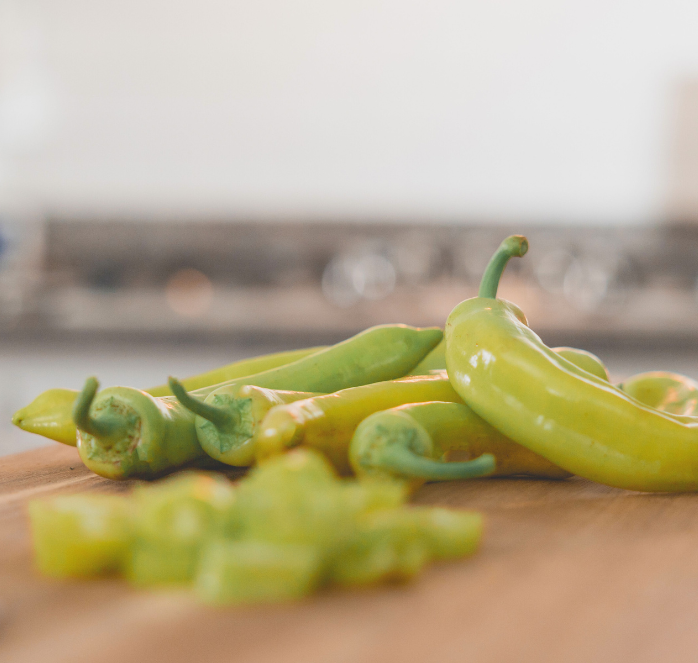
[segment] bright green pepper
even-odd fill
[[[692,416],[698,415],[698,383],[690,378],[677,373],[662,371],[652,371],[638,374],[630,377],[617,386],[624,392],[646,405],[670,414]]]
[[[262,374],[247,382],[263,388],[329,393],[336,391],[402,377],[424,357],[443,337],[439,328],[419,329],[402,325],[373,327],[356,336],[352,342],[345,342],[270,375]],[[182,403],[197,415],[196,422],[197,435],[202,447],[210,456],[231,464],[249,464],[248,456],[237,453],[241,446],[249,446],[248,442],[254,432],[247,414],[250,404],[236,393],[240,383],[224,385],[201,400],[179,388],[176,380],[171,380],[171,386]]]
[[[197,437],[193,414],[173,397],[153,397],[141,391],[125,387],[112,387],[96,395],[97,381],[89,379],[75,405],[73,415],[79,432],[78,451],[84,463],[97,474],[114,479],[133,477],[150,478],[198,459],[205,455]],[[443,332],[437,328],[419,329],[402,325],[387,325],[370,328],[343,342],[281,367],[199,390],[193,394],[215,406],[230,405],[229,417],[232,427],[240,420],[246,405],[230,397],[241,385],[250,384],[266,388],[324,392],[403,375],[440,341]],[[200,417],[196,424],[200,430],[212,425]]]
[[[492,258],[484,274],[478,297],[461,302],[450,314],[445,331],[448,374],[454,388],[477,414],[508,437],[574,474],[617,487],[647,491],[693,491],[698,489],[698,422],[685,422],[642,404],[614,386],[567,361],[545,346],[527,326],[525,316],[517,307],[496,297],[499,278],[510,256],[524,256],[528,245],[525,237],[513,236],[506,239]]]
[[[143,478],[153,478],[173,469],[184,466],[203,456],[193,426],[193,416],[172,397],[156,398],[136,389],[125,387],[112,387],[104,390],[95,398],[99,385],[95,378],[89,378],[74,407],[73,414],[78,431],[78,452],[83,463],[96,474],[110,479]]]
[[[498,477],[520,475],[557,479],[569,477],[570,473],[558,467],[544,458],[513,442],[484,421],[463,403],[431,401],[404,405],[376,413],[366,418],[357,428],[349,447],[349,459],[357,476],[374,475],[413,479],[413,489],[424,480],[437,480],[477,476],[478,463],[484,465],[488,457],[494,460],[488,476]],[[466,462],[443,462],[448,453],[455,451],[467,452]]]
[[[72,446],[77,445],[77,432],[72,416],[72,410],[80,391],[65,389],[51,389],[42,393],[28,405],[14,413],[12,423],[23,430]],[[316,347],[270,354],[243,360],[181,380],[186,389],[193,390],[209,386],[240,377],[251,375],[290,363],[324,349],[325,346]],[[154,396],[163,396],[172,394],[168,385],[160,385],[143,390]]]

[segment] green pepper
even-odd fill
[[[617,387],[642,403],[656,409],[670,414],[692,416],[698,415],[698,383],[690,378],[680,374],[666,371],[652,371],[638,374],[630,377]]]
[[[481,517],[475,514],[426,508],[406,509],[401,506],[407,492],[399,482],[370,480],[359,483],[338,481],[325,457],[313,450],[297,449],[287,454],[274,457],[251,471],[247,478],[241,482],[238,493],[238,507],[241,519],[241,541],[262,541],[280,546],[304,546],[309,551],[314,551],[323,574],[342,584],[362,584],[390,578],[405,579],[417,573],[428,560],[463,556],[472,553],[481,532]],[[233,584],[241,585],[243,572],[233,559],[227,563],[233,568]],[[291,574],[291,578],[308,578],[306,571]],[[246,559],[242,565],[255,567]],[[288,571],[282,566],[284,577]]]
[[[290,364],[328,349],[328,346],[316,346],[258,356],[238,361],[210,371],[183,379],[181,382],[186,390],[196,390],[209,387],[240,378],[258,374]],[[173,396],[168,384],[144,390],[154,396]]]
[[[77,442],[76,428],[72,416],[72,410],[80,391],[65,389],[51,389],[42,393],[28,405],[14,413],[12,423],[22,429],[71,446],[76,446]],[[270,354],[239,361],[210,371],[184,379],[182,383],[188,390],[199,389],[240,377],[251,375],[290,363],[324,349],[324,346]],[[168,385],[161,385],[143,390],[154,396],[171,395]]]
[[[537,335],[528,328],[524,314],[513,304],[495,298],[499,279],[509,257],[525,255],[528,244],[523,236],[511,236],[504,241],[489,263],[482,280],[478,297],[461,302],[450,314],[445,331],[448,375],[455,389],[473,411],[509,438],[574,474],[617,487],[647,491],[693,491],[698,489],[698,422],[685,422],[641,403],[604,380],[581,369],[546,347]]]
[[[417,366],[410,371],[409,375],[428,375],[434,372],[446,369],[445,358],[445,340],[443,340],[417,364]]]
[[[349,459],[357,476],[375,475],[411,479],[413,489],[424,480],[439,480],[479,476],[479,466],[491,467],[487,475],[495,477],[521,475],[557,479],[569,477],[570,473],[558,467],[549,461],[510,440],[479,417],[467,406],[461,403],[432,401],[404,405],[376,413],[366,418],[357,428],[349,447]],[[455,451],[468,453],[465,462],[444,462],[448,454]]]
[[[248,381],[263,388],[329,393],[344,389],[402,377],[440,341],[443,333],[437,328],[419,329],[402,325],[373,327],[346,341],[273,374],[262,374]],[[237,453],[241,446],[252,448],[248,442],[254,433],[248,413],[249,403],[238,395],[237,390],[242,382],[222,386],[208,395],[203,401],[179,388],[177,380],[171,380],[171,386],[181,403],[197,415],[196,422],[197,435],[203,449],[212,457],[230,464],[249,464],[249,456]]]
[[[142,391],[127,387],[112,387],[104,390],[95,398],[99,385],[95,378],[89,378],[75,403],[73,415],[78,431],[78,452],[83,463],[96,474],[110,479],[143,478],[152,478],[192,462],[203,456],[193,425],[193,415],[174,399],[166,397],[155,398]]]
[[[193,461],[205,455],[197,437],[193,413],[172,397],[153,397],[141,391],[125,387],[112,387],[96,395],[97,383],[92,377],[87,382],[74,407],[73,415],[78,431],[78,452],[85,465],[101,476],[114,479],[133,477],[150,478]],[[437,328],[419,329],[402,325],[385,325],[371,328],[345,341],[286,365],[251,376],[242,377],[223,384],[198,390],[194,395],[215,406],[230,405],[231,426],[237,422],[246,405],[229,397],[241,386],[247,384],[268,388],[323,392],[403,375],[440,341],[443,332]],[[205,430],[209,422],[199,417],[197,428]]]

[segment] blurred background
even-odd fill
[[[125,0],[114,4],[75,0],[0,0],[0,454],[47,443],[10,426],[11,413],[51,386],[79,387],[93,373],[106,385],[149,386],[262,352],[339,340],[375,323],[443,324],[453,305],[475,293],[483,267],[502,237],[512,232],[528,234],[532,247],[526,259],[510,264],[500,294],[523,307],[533,328],[551,345],[577,345],[599,353],[616,379],[643,369],[673,369],[698,377],[698,42],[695,38],[698,4],[679,0],[457,1]]]

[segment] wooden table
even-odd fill
[[[327,591],[298,604],[244,609],[214,609],[197,605],[187,593],[135,591],[118,579],[66,583],[42,578],[33,572],[25,511],[27,499],[80,490],[111,492],[129,490],[129,482],[116,484],[92,475],[82,466],[74,449],[56,446],[0,459],[0,661],[23,662],[234,661],[305,663],[467,661],[517,662],[634,661],[698,661],[698,495],[648,495],[613,489],[576,479],[560,482],[521,480],[485,480],[424,486],[415,497],[416,502],[478,509],[486,514],[487,528],[481,552],[469,560],[432,566],[413,584],[358,591]]]

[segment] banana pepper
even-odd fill
[[[521,475],[551,479],[567,478],[571,474],[542,457],[513,442],[478,416],[466,405],[460,402],[428,402],[407,404],[373,414],[362,421],[353,436],[349,450],[349,459],[356,476],[389,476],[411,480],[412,490],[425,480],[438,480],[476,476],[476,466],[486,464],[493,466],[487,476],[498,477]],[[444,462],[454,451],[466,456],[464,462]]]
[[[370,338],[342,353],[342,362],[332,362],[319,371],[312,366],[313,359],[309,358],[301,370],[292,371],[292,364],[283,375],[257,376],[245,383],[264,388],[328,393],[327,399],[336,391],[402,377],[442,339],[442,332],[438,328],[418,329],[396,325],[375,327],[358,335],[357,339],[370,332]],[[248,416],[250,405],[248,399],[238,393],[240,383],[223,385],[202,399],[198,394],[188,394],[180,387],[175,379],[169,383],[182,404],[196,414],[196,430],[201,447],[212,457],[229,464],[248,465],[251,460],[242,447],[251,449],[255,444],[248,442],[254,433],[253,420]],[[323,352],[314,357],[322,358]]]
[[[362,420],[378,411],[405,404],[427,401],[461,401],[442,370],[434,375],[413,376],[392,381],[380,382],[342,390],[327,395],[311,395],[262,389],[248,385],[228,395],[240,402],[239,415],[232,427],[230,409],[202,403],[191,397],[173,380],[172,389],[181,402],[210,423],[199,429],[199,439],[203,447],[213,458],[228,464],[242,466],[251,464],[255,455],[258,460],[300,445],[321,450],[342,474],[351,471],[348,448],[355,430]],[[423,463],[415,457],[401,462],[411,464],[411,473],[417,472],[416,465],[421,464],[424,479],[450,479],[477,476],[491,471],[491,460],[484,459],[478,463],[459,464]],[[589,353],[562,347],[559,352],[601,374],[607,374],[600,360]],[[495,436],[500,435],[471,412],[471,419],[480,421],[479,428],[474,423],[469,429],[465,423],[459,430],[462,435],[479,434],[483,425]],[[569,474],[544,461],[550,467],[549,474],[556,476]],[[509,441],[525,457],[535,455]]]
[[[698,383],[690,378],[681,374],[665,371],[651,371],[632,376],[617,386],[622,390],[644,404],[667,413],[682,416],[698,416]]]
[[[72,410],[80,392],[76,390],[66,389],[50,389],[37,396],[31,403],[13,414],[12,423],[25,431],[43,436],[70,446],[77,446],[77,432],[72,415]],[[184,379],[181,383],[189,390],[199,389],[233,379],[255,374],[290,363],[326,348],[322,346],[264,355],[243,360],[200,374]],[[143,390],[153,396],[162,396],[171,395],[168,385],[160,385]]]
[[[449,316],[445,330],[447,371],[454,388],[473,411],[509,438],[570,472],[611,486],[644,491],[694,491],[698,489],[698,418],[686,420],[645,405],[620,389],[576,366],[547,347],[527,325],[526,318],[517,306],[495,297],[501,274],[511,256],[523,256],[529,246],[523,236],[511,236],[501,244],[484,273],[478,296],[460,303]]]
[[[154,397],[140,390],[124,387],[112,387],[97,394],[98,383],[92,377],[86,383],[74,406],[73,417],[78,430],[78,451],[83,462],[97,474],[114,479],[133,477],[150,478],[198,459],[206,455],[197,438],[194,414],[172,397]],[[200,398],[213,397],[213,405],[228,401],[226,396],[246,384],[269,388],[322,392],[403,376],[422,359],[442,339],[442,331],[437,328],[420,329],[403,325],[384,325],[368,329],[336,345],[280,367],[194,392]],[[238,403],[232,410],[232,415],[238,416],[240,407]],[[202,419],[199,426],[208,423]]]

